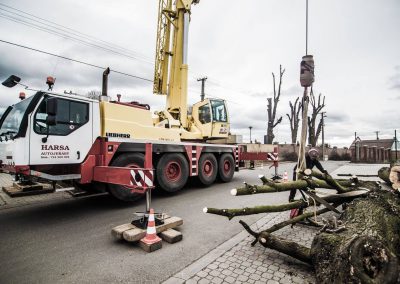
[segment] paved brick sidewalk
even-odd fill
[[[254,238],[244,231],[233,238],[180,272],[179,272],[169,279],[164,283],[246,283],[254,284],[269,283],[315,283],[315,279],[313,269],[309,266],[293,258],[270,249],[266,249],[258,243],[253,247],[250,246]],[[273,234],[292,240],[309,247],[315,234],[318,229],[300,225],[298,225],[292,228],[286,227]],[[269,227],[288,218],[288,212],[269,214],[250,227],[257,230]],[[235,218],[230,222],[238,222],[239,218]]]
[[[345,175],[349,174],[354,175],[370,175],[372,176],[364,177],[360,177],[358,178],[362,180],[375,181],[381,181],[381,179],[377,176],[380,168],[389,166],[389,164],[355,164],[351,163],[353,164],[349,164],[342,166],[331,173],[332,178],[340,178],[345,179],[351,177],[349,176],[340,176],[340,174],[345,174]]]

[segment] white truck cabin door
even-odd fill
[[[30,165],[37,165],[68,164],[75,164],[80,163],[84,160],[92,145],[93,137],[93,120],[92,122],[93,103],[89,101],[68,98],[56,97],[57,103],[57,108],[55,116],[55,125],[47,125],[46,121],[47,117],[47,103],[51,95],[43,98],[31,116],[30,127]]]

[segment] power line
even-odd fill
[[[42,18],[0,3],[0,5],[19,12],[19,13],[14,12],[0,7],[0,10],[4,11],[13,15],[9,15],[1,14],[4,18],[18,23],[24,25],[58,36],[60,36],[72,40],[77,41],[80,43],[112,52],[119,55],[131,58],[137,60],[141,60],[147,63],[152,64],[151,59],[145,56],[141,55],[136,52],[117,45],[97,38],[81,32],[70,28]],[[26,15],[19,14],[21,13],[25,14]],[[102,46],[105,45],[106,47]]]
[[[82,64],[103,70],[107,68],[97,65],[78,60],[59,55],[41,50],[33,48],[18,44],[3,40],[0,39],[0,43],[1,42],[15,46],[33,51],[56,57],[67,60]],[[138,76],[115,70],[111,70],[112,72],[123,75],[127,76],[146,81],[151,82],[153,82],[153,80]]]
[[[80,31],[59,24],[55,22],[51,21],[45,19],[34,15],[12,7],[4,4],[0,3],[0,5],[19,12],[32,17],[54,25],[60,27],[61,27],[61,29],[50,25],[48,25],[54,28],[62,30],[68,30],[72,32],[73,34],[78,35],[78,34],[84,37],[93,39],[100,42],[104,43],[108,45],[113,46],[119,49],[124,50],[150,60],[152,60],[148,57],[144,56],[137,52],[118,45],[113,43],[109,42],[103,40],[87,34],[83,33]],[[45,23],[36,20],[29,17],[24,16],[14,12],[3,9],[2,10],[15,14],[19,16],[24,17],[37,22],[44,24]]]
[[[96,48],[105,51],[110,52],[117,55],[129,58],[130,59],[139,60],[136,57],[121,53],[121,52],[113,50],[109,48],[98,45],[94,43],[91,43],[81,39],[72,37],[66,34],[60,33],[56,31],[30,23],[21,19],[18,19],[14,17],[0,13],[0,17],[1,17],[20,24],[31,27],[35,29],[40,30],[44,32],[58,36],[83,44],[87,46]]]

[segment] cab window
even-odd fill
[[[208,104],[204,105],[199,107],[199,121],[203,124],[211,122],[211,115],[210,108]]]
[[[57,106],[56,125],[48,126],[46,125],[47,111],[46,112],[47,104],[47,100],[45,99],[42,101],[35,114],[34,121],[34,131],[39,134],[47,134],[47,128],[49,127],[49,135],[57,135],[64,136],[69,134],[88,122],[89,120],[89,104],[87,103],[63,99],[57,98]]]
[[[227,115],[224,101],[220,100],[211,100],[211,104],[213,116],[213,121],[216,122],[227,122]]]

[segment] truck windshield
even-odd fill
[[[3,117],[3,122],[0,127],[0,135],[6,133],[10,134],[14,134],[18,133],[20,126],[21,122],[26,111],[34,96],[32,96],[18,103],[13,106],[12,107],[11,112],[10,110],[4,119]]]

